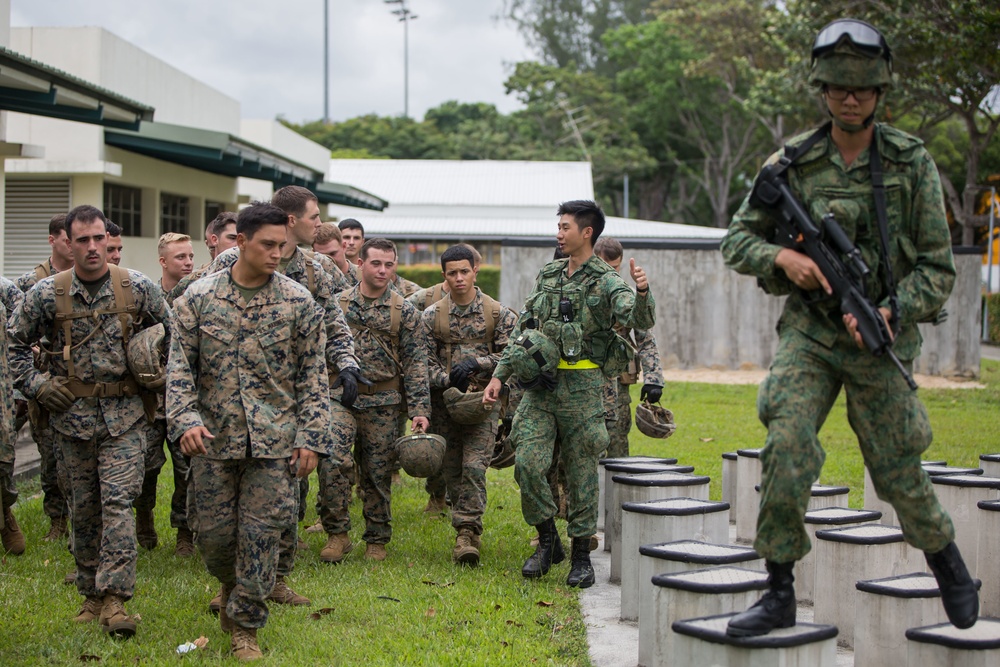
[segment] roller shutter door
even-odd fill
[[[6,199],[5,206],[6,212],[4,230],[4,276],[13,279],[31,269],[51,255],[51,249],[48,243],[48,225],[52,215],[70,210],[70,179],[13,179],[7,176],[5,192]]]

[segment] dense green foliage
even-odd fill
[[[401,265],[396,268],[399,275],[424,287],[429,287],[442,281],[442,276],[440,266],[431,264],[417,264],[413,265]],[[481,265],[475,284],[486,294],[496,299],[499,298],[501,267],[494,265]]]

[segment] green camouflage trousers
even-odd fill
[[[40,455],[40,478],[43,494],[43,511],[50,518],[68,517],[68,491],[66,487],[66,480],[59,478],[57,459],[55,452],[55,438],[53,428],[44,423],[47,419],[47,412],[32,400],[29,404],[29,418],[31,434]]]
[[[629,457],[629,435],[632,425],[632,416],[630,386],[620,383],[616,377],[608,382],[616,389],[614,393],[614,419],[606,419],[609,436],[609,443],[607,451],[607,458]]]
[[[331,401],[331,434],[334,444],[334,452],[332,456],[320,459],[317,471],[319,483],[318,513],[324,529],[329,536],[349,532],[351,525],[349,506],[354,468],[354,460],[352,453],[357,431],[354,415],[338,401]]]
[[[287,459],[256,459],[215,460],[199,456],[192,458],[189,482],[189,519],[208,572],[224,585],[233,587],[226,609],[228,616],[242,627],[262,628],[268,619],[267,598],[275,586],[280,534],[295,522],[297,487]]]
[[[554,444],[558,433],[561,445],[561,458],[566,475],[568,535],[572,537],[588,537],[596,533],[598,497],[598,457],[609,446],[602,397],[603,376],[600,370],[557,371],[558,382],[555,390],[534,389],[526,391],[514,417],[511,438],[516,448],[515,461],[515,478],[520,487],[522,512],[527,523],[536,526],[555,516],[558,510],[550,489],[548,473],[552,465]]]
[[[363,514],[366,522],[364,541],[370,544],[387,544],[391,538],[391,480],[393,472],[398,469],[398,460],[393,444],[398,437],[400,406],[396,404],[369,408],[362,410],[352,410],[357,427],[355,454],[360,470],[360,486],[364,494]]]
[[[134,592],[137,560],[135,522],[131,506],[140,491],[143,473],[144,432],[142,420],[118,437],[111,437],[103,419],[99,419],[94,437],[86,440],[74,438],[53,429],[55,445],[63,462],[69,490],[71,525],[71,537],[77,572],[76,584],[80,594],[87,597],[102,596],[110,593],[129,600]]]
[[[876,358],[866,350],[859,350],[844,332],[830,350],[797,331],[786,327],[781,333],[778,350],[767,377],[760,386],[757,403],[759,419],[768,429],[766,445],[760,456],[763,469],[755,549],[768,561],[784,563],[801,559],[811,548],[803,523],[812,485],[818,478],[826,456],[817,437],[841,389],[845,388],[848,419],[856,435],[878,497],[894,506],[907,543],[922,551],[937,552],[955,539],[951,520],[939,503],[926,473],[921,469],[921,454],[930,446],[932,435],[926,409],[887,357]],[[909,370],[913,362],[903,362]]]
[[[189,460],[181,451],[179,442],[166,442],[166,420],[156,419],[153,423],[143,422],[146,436],[145,471],[140,494],[133,505],[137,511],[152,511],[156,505],[156,487],[159,475],[165,462],[164,442],[172,460],[174,488],[171,497],[171,509],[170,522],[172,528],[187,528],[187,479]]]

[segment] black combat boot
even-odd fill
[[[781,564],[767,561],[766,565],[769,575],[768,582],[769,588],[762,598],[747,610],[733,617],[728,623],[727,635],[733,637],[747,637],[764,635],[777,628],[787,628],[795,625],[796,617],[796,603],[793,585],[794,579],[793,573],[794,561]]]
[[[567,579],[567,585],[571,587],[587,588],[595,584],[595,573],[590,560],[590,537],[583,538],[572,538],[571,569]]]
[[[977,622],[979,607],[979,599],[976,584],[969,573],[956,544],[952,541],[942,550],[936,553],[925,553],[926,560],[939,585],[942,602],[949,620],[956,628],[967,629]]]
[[[556,527],[554,519],[551,518],[537,526],[539,542],[534,553],[527,559],[522,568],[522,575],[527,578],[538,578],[547,574],[552,564],[562,562],[565,556],[561,542]]]

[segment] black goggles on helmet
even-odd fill
[[[812,59],[817,58],[834,49],[841,40],[846,38],[857,48],[863,51],[871,53],[872,57],[883,56],[887,61],[891,61],[891,51],[882,34],[874,27],[868,23],[857,19],[839,19],[830,23],[821,30],[815,39],[812,50]]]

